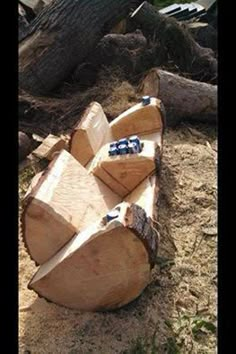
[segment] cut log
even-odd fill
[[[37,264],[42,264],[55,254],[58,250],[68,242],[74,234],[85,228],[92,222],[104,215],[118,203],[122,199],[112,191],[97,178],[88,174],[87,170],[65,150],[62,151],[49,165],[47,169],[37,182],[33,189],[31,188],[24,201],[24,209],[22,217],[23,233],[23,239],[30,255]]]
[[[145,36],[155,38],[160,42],[162,50],[166,50],[170,58],[179,69],[181,71],[187,73],[191,73],[193,78],[205,81],[216,80],[217,76],[217,61],[212,50],[202,47],[197,43],[194,40],[190,33],[185,29],[173,18],[165,16],[158,12],[156,8],[147,2],[145,1],[134,11],[131,17],[136,23],[140,25]]]
[[[151,223],[151,219],[147,217],[145,210],[136,205],[124,202],[116,206],[117,217],[110,221],[105,217],[74,237],[66,246],[47,262],[41,266],[31,281],[28,287],[47,299],[58,304],[71,308],[88,311],[109,310],[121,307],[137,297],[149,283],[151,267],[149,252],[157,253],[157,235]]]
[[[49,134],[37,148],[32,153],[32,155],[36,156],[38,158],[42,159],[53,160],[53,157],[63,149],[66,149],[66,141],[63,139],[59,137]]]
[[[111,31],[114,25],[127,16],[131,7],[139,4],[141,0],[96,0],[96,3],[86,0],[77,1],[71,0],[55,0],[45,7],[31,23],[26,36],[22,39],[19,49],[19,87],[36,95],[45,94],[56,87],[75,69],[78,64],[82,63],[89,53],[103,36]]]
[[[145,210],[147,217],[152,219],[155,223],[157,221],[158,217],[158,213],[157,206],[159,195],[159,184],[158,177],[154,174],[148,177],[141,183],[128,195],[123,199],[128,203],[137,205],[143,209]]]
[[[113,138],[116,140],[122,139],[121,138],[133,135],[142,135],[149,134],[155,132],[162,132],[164,126],[164,122],[165,118],[164,115],[163,106],[160,100],[152,96],[150,104],[145,106],[141,103],[139,103],[124,112],[111,122],[110,126]]]
[[[169,126],[178,124],[182,120],[198,121],[212,123],[216,123],[217,115],[217,85],[213,85],[201,82],[198,82],[184,78],[178,75],[174,74],[155,68],[151,70],[140,84],[139,89],[140,94],[154,96],[160,98],[164,105],[166,110],[166,115],[167,125]]]
[[[82,116],[78,124],[73,131],[71,137],[69,145],[70,145],[69,149],[71,154],[84,166],[95,156],[97,152],[103,144],[109,141],[109,134],[110,130],[108,121],[106,117],[100,104],[96,102],[92,102],[89,106],[85,111]]]

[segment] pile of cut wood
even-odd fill
[[[157,255],[159,234],[157,228],[157,204],[159,189],[159,175],[161,164],[164,115],[160,100],[146,96],[144,100],[124,112],[109,124],[100,103],[95,102],[91,103],[72,133],[68,145],[61,139],[50,136],[34,151],[34,155],[52,160],[46,170],[39,173],[34,177],[24,199],[22,216],[23,240],[30,256],[40,267],[30,282],[28,287],[47,299],[61,305],[82,310],[104,310],[118,308],[135,299],[149,283],[151,273]],[[129,141],[136,141],[129,149],[121,150],[122,146],[129,146],[127,137],[130,137]],[[110,146],[118,145],[116,154],[109,154]],[[132,150],[135,146],[140,148]]]

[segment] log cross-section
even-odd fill
[[[47,262],[41,266],[29,284],[29,288],[34,290],[41,296],[58,304],[77,309],[89,311],[94,311],[118,308],[135,299],[149,283],[151,269],[153,265],[153,259],[157,251],[157,236],[148,219],[145,211],[139,206],[131,205],[126,202],[117,205],[118,217],[110,222],[106,217],[74,236],[72,240],[53,257]]]

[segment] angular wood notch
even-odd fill
[[[52,160],[46,171],[35,176],[25,197],[22,219],[24,241],[30,255],[40,267],[27,286],[41,296],[57,304],[80,310],[95,311],[119,308],[138,297],[150,281],[151,270],[155,263],[158,248],[159,234],[155,228],[157,217],[157,205],[159,190],[159,179],[158,175],[162,153],[163,117],[159,99],[152,98],[147,105],[139,103],[119,116],[109,125],[101,106],[95,102],[90,105],[72,134],[70,144],[70,153],[64,150]],[[137,134],[143,144],[142,152],[135,154],[109,156],[109,142]]]
[[[109,144],[104,145],[94,158],[89,171],[99,178],[116,193],[123,197],[124,197],[129,193],[137,186],[148,176],[155,170],[155,160],[157,144],[154,141],[142,140],[143,148],[141,152],[137,154],[132,154],[112,156],[108,156]]]

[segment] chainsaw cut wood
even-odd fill
[[[84,166],[92,159],[103,144],[109,141],[109,124],[106,117],[100,104],[96,102],[92,102],[89,106],[85,111],[80,121],[73,131],[70,142],[70,153]]]
[[[152,98],[149,105],[138,104],[118,117],[114,125],[106,123],[102,130],[105,114],[96,114],[97,110],[103,113],[101,106],[96,103],[90,106],[77,130],[82,126],[86,132],[82,139],[75,130],[71,140],[71,148],[76,141],[76,155],[79,161],[82,155],[85,142],[94,147],[93,154],[94,158],[83,167],[71,154],[64,150],[51,162],[47,171],[33,179],[26,197],[23,219],[24,229],[24,238],[30,254],[41,266],[27,287],[50,301],[71,308],[89,311],[108,310],[118,308],[135,299],[149,283],[151,271],[155,263],[158,248],[159,234],[155,227],[157,218],[157,205],[159,190],[158,175],[162,153],[163,118],[159,99]],[[109,156],[109,142],[138,133],[142,146],[142,152],[135,154]],[[112,136],[113,128],[116,135]]]
[[[149,105],[143,106],[142,103],[139,103],[124,112],[111,122],[110,126],[113,138],[117,140],[126,136],[134,135],[147,134],[158,131],[161,131],[163,127],[161,108],[161,102],[159,99],[152,97]]]
[[[51,163],[46,170],[37,181],[32,190],[27,195],[24,201],[24,211],[22,216],[23,232],[23,238],[29,253],[38,265],[43,263],[56,253],[75,233],[85,228],[92,222],[105,214],[120,201],[120,197],[111,190],[102,182],[94,176],[88,174],[87,170],[71,155],[67,151],[63,150]]]
[[[42,159],[42,158],[46,158],[48,160],[52,160],[56,153],[60,152],[61,150],[66,148],[66,141],[63,139],[59,137],[49,134],[37,148],[32,153],[32,155]]]
[[[69,243],[47,262],[41,266],[29,284],[29,288],[34,290],[41,296],[58,304],[77,309],[89,311],[94,311],[118,308],[135,299],[149,283],[151,267],[148,248],[150,244],[157,252],[157,241],[156,234],[143,208],[124,202],[115,207],[119,214],[116,219],[109,221],[105,218],[94,224],[75,236]]]
[[[148,176],[155,170],[156,144],[152,141],[142,140],[143,148],[141,152],[136,154],[130,154],[113,156],[109,156],[108,152],[109,150],[109,144],[104,145],[97,154],[89,171],[99,178],[115,192],[122,197],[126,196],[130,192]]]

